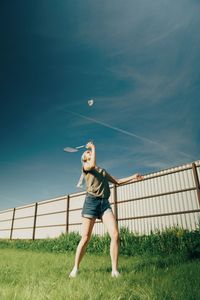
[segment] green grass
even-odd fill
[[[120,270],[123,276],[113,279],[110,275],[110,259],[108,255],[94,255],[87,252],[82,263],[79,276],[74,279],[69,279],[68,275],[73,265],[74,255],[72,252],[62,253],[54,253],[30,251],[14,249],[0,249],[0,300],[32,300],[47,299],[58,300],[62,299],[69,300],[89,299],[93,300],[98,299],[126,300],[130,299],[145,300],[151,299],[164,300],[188,300],[186,299],[195,300],[200,299],[199,279],[200,271],[200,260],[183,261],[179,260],[178,256],[128,256],[120,256]]]

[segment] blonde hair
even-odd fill
[[[84,164],[82,163],[86,161],[85,158],[85,152],[84,152],[81,157],[81,163]]]
[[[82,154],[81,158],[82,170],[77,186],[79,188],[83,188],[84,177],[83,168],[83,163],[87,161],[85,158],[85,153],[86,151]]]
[[[82,155],[81,158],[81,162],[82,164],[87,161],[85,158],[85,153],[88,151],[92,152],[90,150],[86,150]]]

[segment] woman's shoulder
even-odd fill
[[[100,172],[105,169],[101,168],[103,167],[98,166],[96,166],[95,169]]]
[[[95,168],[91,170],[87,171],[83,169],[83,172],[86,174],[91,174],[89,173],[94,174],[96,172],[101,174],[105,176],[106,172],[107,171],[103,168],[99,166],[95,166]]]
[[[106,170],[103,168],[99,166],[96,167],[97,172],[103,175],[104,177],[106,174]]]

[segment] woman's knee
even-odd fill
[[[118,241],[119,239],[119,234],[118,230],[116,230],[112,232],[110,236],[112,240]]]

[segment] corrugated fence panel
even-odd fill
[[[48,214],[63,211],[67,210],[66,209],[66,198],[60,198],[62,199],[58,199],[51,201],[42,202],[38,202],[37,214],[39,215],[42,214]]]
[[[170,174],[166,171],[157,173],[150,176],[146,176],[144,181],[138,182],[123,186],[117,188],[118,210],[119,225],[128,227],[132,230],[139,233],[148,233],[152,230],[159,229],[161,230],[166,227],[173,226],[179,226],[191,229],[196,228],[196,221],[198,213],[191,213],[191,211],[199,208],[193,173],[191,169],[187,170],[183,170],[180,167],[172,169],[174,173]]]
[[[61,233],[65,233],[66,231],[66,226],[53,226],[51,227],[46,227],[36,228],[35,239],[50,238],[54,238],[58,237]]]
[[[16,208],[15,213],[15,219],[18,218],[23,218],[29,216],[33,216],[34,214],[35,204],[28,206],[24,206]]]
[[[31,228],[27,228],[29,229],[13,229],[13,233],[12,238],[15,239],[32,239],[32,235],[33,229]]]
[[[66,220],[66,213],[54,213],[50,215],[37,216],[36,223],[36,230],[37,228],[37,227],[46,226],[58,225],[58,226],[62,225],[65,226]]]
[[[14,228],[23,228],[21,229],[29,227],[33,227],[34,217],[29,217],[31,218],[19,219],[15,219],[14,224]]]
[[[11,210],[8,210],[0,212],[0,238],[10,238],[10,234],[12,222],[13,214],[13,209],[9,209]]]
[[[38,201],[37,212],[36,224],[35,231],[35,239],[48,238],[53,238],[58,237],[61,233],[65,233],[66,231],[66,213],[67,205],[66,207],[67,200],[67,196],[63,196],[65,197],[54,198],[56,199],[39,202]]]
[[[78,224],[71,224],[69,227],[69,232],[68,230],[69,234],[71,232],[77,232],[81,233],[81,228],[82,230],[81,224],[82,223]]]
[[[70,195],[69,213],[69,231],[78,231],[78,228],[80,228],[81,218],[81,212],[83,204],[85,197],[85,193],[81,193],[79,194],[75,194],[71,196]],[[73,228],[74,230],[71,229]]]
[[[34,221],[34,217],[35,205],[33,204],[29,205],[27,205],[19,207],[15,209],[15,214],[13,224],[13,229],[12,238],[15,239],[32,239],[33,225]]]
[[[10,230],[6,230],[2,229],[0,232],[0,239],[9,239],[10,237]]]
[[[80,194],[76,194],[70,195],[69,214],[69,223],[68,221],[69,227],[68,232],[77,232],[81,233],[81,212],[86,193],[78,193]]]
[[[70,210],[73,209],[82,208],[86,193],[79,193],[81,194],[76,194],[70,195]]]
[[[69,224],[68,230],[69,234],[71,232],[76,232],[81,233],[81,212],[86,193],[77,193],[79,194],[74,194],[70,195],[69,214],[69,220],[68,224]]]
[[[104,225],[101,221],[97,221],[99,222],[96,222],[94,226],[93,233],[99,235],[104,235],[107,231]]]
[[[161,230],[167,227],[178,226],[189,229],[194,229],[200,220],[200,196],[198,197],[200,173],[200,161],[196,161],[195,164],[189,164],[160,171],[160,172],[145,175],[144,180],[121,186],[115,188],[111,185],[111,196],[109,200],[113,211],[118,215],[119,227],[124,226],[137,233],[142,234],[157,230]],[[81,212],[86,193],[81,192],[52,199],[0,212],[0,238],[25,238],[29,239],[36,238],[56,237],[65,232],[77,232],[81,233]],[[97,220],[94,226],[93,233],[101,235],[107,231],[101,221]]]
[[[6,230],[10,231],[12,222],[12,220],[8,220],[10,221],[2,221],[1,224],[1,230]]]
[[[0,221],[11,219],[12,219],[13,213],[13,209],[11,209],[9,210],[0,212]]]

